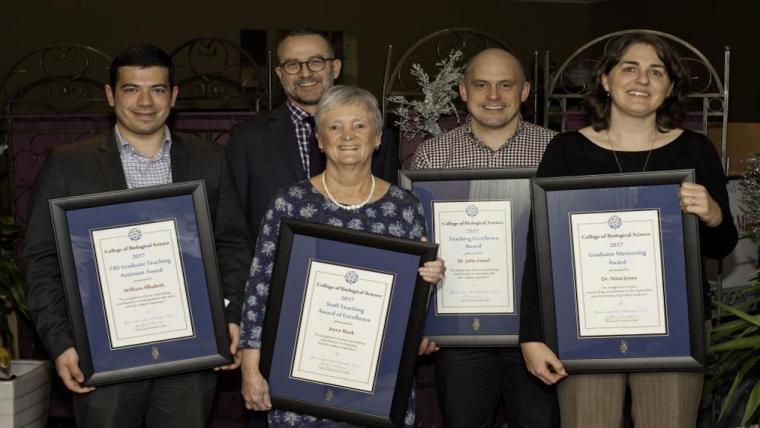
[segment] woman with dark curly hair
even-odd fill
[[[697,183],[683,183],[679,193],[679,202],[683,212],[696,214],[699,219],[701,252],[703,256],[720,259],[733,249],[737,241],[737,233],[729,208],[725,176],[716,150],[704,135],[679,128],[678,123],[682,105],[688,91],[689,71],[672,47],[663,39],[650,33],[636,32],[622,35],[611,41],[593,71],[585,95],[591,117],[591,126],[558,135],[550,142],[537,172],[538,177],[583,175],[685,169],[695,169]],[[539,301],[535,277],[524,282],[521,336],[521,346],[528,370],[547,384],[557,383],[562,427],[621,427],[626,386],[630,388],[632,396],[631,412],[636,427],[695,427],[704,374],[693,372],[658,372],[574,374],[568,376],[558,358],[542,341]],[[535,266],[525,271],[536,273]]]

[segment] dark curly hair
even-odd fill
[[[608,74],[620,61],[625,51],[634,44],[643,44],[651,46],[664,65],[672,85],[671,93],[665,99],[656,112],[656,122],[659,131],[663,132],[677,127],[680,119],[683,104],[689,90],[689,70],[671,45],[662,38],[653,34],[641,32],[635,32],[619,36],[611,41],[606,47],[601,57],[593,69],[586,86],[584,94],[584,99],[590,114],[591,125],[596,132],[609,128],[610,106],[611,102],[609,96],[602,83],[602,76]]]

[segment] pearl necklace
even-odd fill
[[[368,196],[362,203],[353,205],[339,203],[332,195],[329,190],[326,183],[325,176],[326,174],[323,173],[321,178],[322,184],[328,197],[334,204],[343,209],[348,210],[356,210],[361,208],[368,203],[371,199],[374,193],[375,187],[375,177],[371,174],[371,189]]]

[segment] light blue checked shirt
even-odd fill
[[[170,150],[172,142],[170,132],[166,124],[164,128],[165,135],[163,143],[161,148],[152,158],[148,158],[139,153],[126,139],[120,132],[118,126],[114,126],[116,138],[119,144],[119,148],[120,156],[128,188],[133,188],[172,183],[172,176]]]

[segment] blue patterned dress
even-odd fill
[[[342,209],[318,192],[309,181],[305,180],[278,192],[273,198],[262,222],[245,291],[245,299],[242,311],[240,348],[260,349],[262,328],[279,233],[281,219],[287,217],[352,229],[416,240],[420,240],[426,233],[422,207],[417,197],[407,190],[392,185],[384,197],[357,210]],[[347,427],[352,425],[301,414],[273,409],[268,414],[269,427]],[[415,400],[413,387],[404,423],[406,427],[414,427],[414,406]]]

